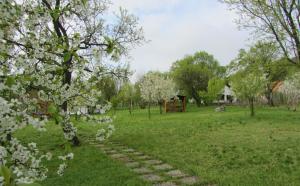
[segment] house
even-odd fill
[[[221,91],[220,95],[220,99],[214,102],[221,103],[234,103],[238,100],[237,99],[234,93],[229,85],[225,85],[224,89]]]

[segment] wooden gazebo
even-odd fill
[[[166,113],[171,112],[185,112],[186,110],[186,96],[178,95],[176,97],[172,98],[171,99],[167,101],[166,99],[164,102],[164,109]]]

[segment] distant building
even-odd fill
[[[229,85],[225,85],[224,89],[221,92],[219,97],[221,98],[217,101],[215,102],[222,103],[234,103],[238,100],[237,99],[234,93]]]

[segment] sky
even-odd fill
[[[221,65],[226,65],[237,56],[239,49],[246,48],[249,41],[249,33],[245,31],[240,31],[234,21],[238,16],[233,12],[228,10],[225,4],[221,3],[217,0],[112,0],[114,8],[118,7],[122,7],[127,9],[139,18],[139,24],[143,27],[146,39],[150,41],[134,49],[130,53],[131,58],[130,63],[131,69],[135,72],[133,79],[150,70],[168,71],[173,63],[177,60],[183,58],[184,56],[193,54],[198,51],[205,51],[213,55],[218,60]]]

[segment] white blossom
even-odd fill
[[[61,165],[60,163],[58,170],[57,169],[57,173],[59,176],[63,176],[64,171],[67,167],[67,164],[66,163],[62,163]]]

